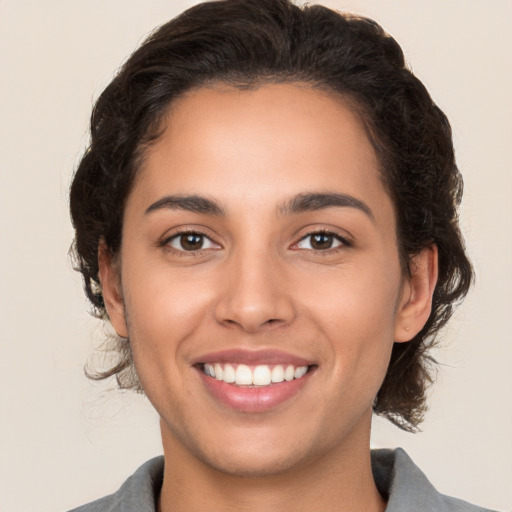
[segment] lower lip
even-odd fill
[[[205,385],[212,395],[224,405],[236,410],[246,412],[264,412],[272,409],[276,407],[297,395],[307,382],[312,372],[311,370],[299,379],[258,387],[240,386],[229,384],[206,375],[199,368],[198,371]]]

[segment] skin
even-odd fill
[[[377,158],[358,117],[339,99],[307,86],[275,84],[244,91],[222,85],[192,91],[172,105],[161,137],[148,152],[125,208],[121,252],[115,260],[100,246],[100,274],[109,317],[118,334],[130,339],[136,368],[146,394],[160,414],[166,467],[159,507],[161,511],[225,510],[383,511],[386,502],[377,491],[371,474],[369,440],[373,400],[384,378],[394,341],[407,342],[420,330],[429,316],[437,269],[436,247],[423,250],[412,262],[410,275],[404,276],[398,255],[394,208],[379,175]],[[277,348],[315,363],[315,370],[298,394],[271,410],[253,413],[228,408],[210,395],[194,363],[201,354],[232,348],[253,350]],[[349,204],[289,212],[291,199],[309,193],[343,194],[362,202],[369,211]],[[217,202],[224,215],[154,205],[165,196],[198,195]],[[186,251],[176,233],[184,231],[204,234],[202,250]],[[327,249],[311,245],[310,232],[328,232]]]

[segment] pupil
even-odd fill
[[[202,235],[196,234],[186,234],[181,236],[181,243],[182,247],[186,250],[197,250],[201,248],[202,244]]]
[[[313,248],[323,250],[331,248],[332,244],[332,235],[324,234],[315,234],[312,238],[311,245]]]

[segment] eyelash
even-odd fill
[[[211,249],[212,247],[203,248],[195,250],[188,250],[181,248],[172,247],[170,244],[174,241],[185,235],[191,236],[194,235],[202,238],[203,244],[206,239],[213,245],[220,247],[220,245],[215,242],[206,234],[197,230],[190,230],[184,229],[163,240],[159,245],[180,255],[180,256],[199,255],[206,251]],[[339,251],[344,247],[351,247],[352,244],[345,238],[334,232],[322,229],[316,231],[312,231],[301,237],[300,240],[292,245],[292,249],[302,250],[296,246],[307,239],[316,235],[322,235],[333,238],[333,242],[340,242],[337,246],[324,249],[315,249],[311,247],[311,242],[309,243],[310,247],[302,249],[321,255],[326,254],[331,254]]]
[[[297,247],[300,243],[311,237],[318,235],[323,235],[332,238],[334,243],[336,241],[340,243],[337,246],[324,249],[320,249],[308,248],[304,249],[315,253],[319,255],[325,255],[334,253],[339,251],[344,247],[351,247],[352,244],[344,237],[341,236],[335,232],[324,229],[312,231],[301,237],[299,241],[294,244],[293,247]],[[309,245],[311,246],[311,241]]]
[[[181,256],[196,255],[200,254],[207,250],[211,249],[211,247],[194,250],[190,250],[175,248],[170,245],[173,241],[178,240],[185,235],[191,236],[194,235],[202,238],[204,244],[204,240],[208,240],[213,245],[220,246],[215,242],[206,234],[198,230],[185,229],[175,233],[171,236],[166,238],[162,241],[160,245],[166,249],[177,253]]]

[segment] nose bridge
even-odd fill
[[[295,313],[291,294],[285,283],[281,262],[277,251],[267,245],[253,238],[235,247],[226,261],[225,281],[217,304],[216,311],[217,320],[225,325],[236,325],[248,332],[254,332],[274,326],[287,324],[293,320]]]

